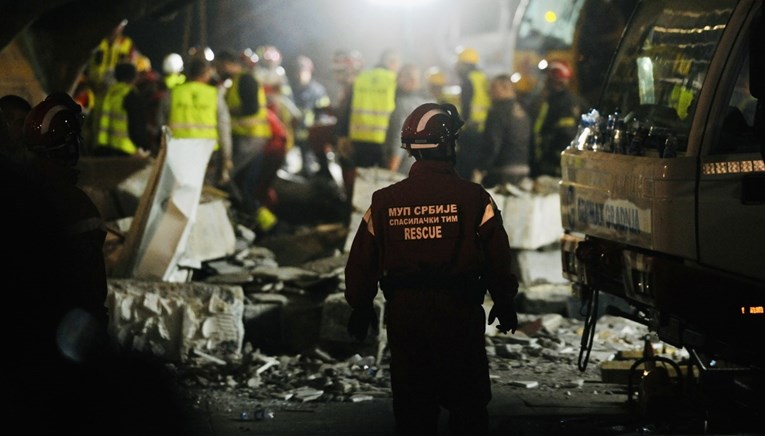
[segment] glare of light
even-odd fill
[[[250,48],[245,48],[242,54],[248,58],[253,64],[256,64],[259,60],[259,56]]]
[[[209,62],[212,62],[214,59],[214,53],[210,47],[206,47],[204,50],[204,55],[205,59]]]
[[[516,72],[511,75],[510,79],[512,83],[518,83],[521,79],[521,74],[518,72]]]
[[[538,64],[538,69],[541,70],[545,70],[548,66],[548,62],[546,59],[542,59]]]
[[[369,4],[377,5],[394,7],[398,7],[407,6],[412,7],[419,6],[431,3],[435,0],[367,0]]]
[[[557,16],[555,12],[549,10],[545,12],[544,17],[545,21],[547,21],[549,23],[553,23],[557,21]]]

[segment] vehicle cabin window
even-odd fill
[[[602,113],[608,114],[619,113],[630,132],[650,131],[648,138],[644,141],[640,154],[647,156],[663,156],[658,150],[670,136],[676,144],[676,152],[686,152],[688,136],[694,116],[695,105],[709,67],[708,61],[716,49],[736,2],[732,0],[660,0],[643,3],[636,9],[633,22],[629,25],[635,30],[628,33],[618,52],[601,101]]]
[[[738,76],[728,101],[727,108],[721,121],[720,130],[720,136],[712,152],[716,154],[729,153],[748,153],[760,151],[754,133],[754,123],[757,101],[751,94],[749,86],[749,61],[748,56],[740,66]]]

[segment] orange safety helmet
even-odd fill
[[[25,120],[23,136],[27,149],[36,154],[44,155],[67,165],[75,165],[79,158],[80,147],[82,142],[81,131],[83,119],[82,108],[67,94],[63,92],[57,92],[50,95],[44,100],[32,108]]]

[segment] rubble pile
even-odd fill
[[[240,361],[217,364],[199,357],[176,367],[179,380],[195,403],[235,412],[256,403],[269,408],[271,412],[299,407],[305,403],[369,401],[390,396],[389,354],[385,348],[380,357],[356,354],[346,358],[338,358],[319,348],[296,355],[268,355],[246,343]],[[520,325],[515,334],[498,334],[487,331],[486,346],[494,389],[515,389],[529,402],[556,399],[573,402],[579,397],[626,395],[625,386],[601,379],[600,365],[626,355],[639,354],[643,349],[647,328],[631,321],[606,315],[600,318],[596,331],[597,341],[590,358],[590,364],[585,372],[580,372],[576,366],[583,327],[582,321],[557,314],[519,314]],[[653,344],[660,350],[663,344]]]
[[[157,355],[165,359],[195,406],[214,407],[232,411],[243,410],[241,419],[269,419],[278,408],[294,408],[306,403],[369,401],[390,396],[389,359],[383,322],[384,301],[381,294],[375,304],[379,320],[378,333],[357,344],[344,329],[350,310],[344,299],[344,271],[348,248],[373,191],[398,180],[396,175],[380,169],[359,172],[350,226],[328,223],[292,228],[290,232],[264,237],[255,234],[226,203],[205,192],[178,269],[188,272],[185,283],[110,278],[109,308],[112,314],[111,332],[122,346]],[[515,334],[499,334],[494,326],[486,326],[486,346],[494,387],[521,390],[525,396],[571,398],[580,395],[623,393],[623,389],[601,386],[612,382],[599,374],[603,364],[643,350],[647,328],[624,318],[601,316],[586,371],[578,370],[584,324],[568,283],[560,276],[560,251],[557,243],[560,233],[558,188],[556,180],[539,179],[528,186],[498,187],[491,193],[502,213],[515,255],[513,261],[521,287],[518,303],[520,324]],[[271,408],[254,412],[250,409],[253,402]],[[492,303],[487,295],[484,306],[487,314]],[[127,233],[125,222],[118,228]]]
[[[318,402],[347,401],[356,402],[390,396],[390,382],[387,363],[378,365],[374,356],[363,356],[356,354],[344,360],[338,360],[318,348],[304,354],[272,356],[264,354],[247,346],[240,362],[223,365],[212,365],[199,359],[196,364],[178,366],[179,378],[189,390],[196,391],[214,389],[232,392],[256,401],[277,400],[287,402]]]

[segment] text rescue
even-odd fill
[[[443,238],[443,229],[442,225],[446,223],[458,223],[458,209],[457,204],[449,203],[450,204],[427,205],[415,206],[393,207],[388,208],[388,226],[393,227],[403,226],[403,240],[438,239]]]

